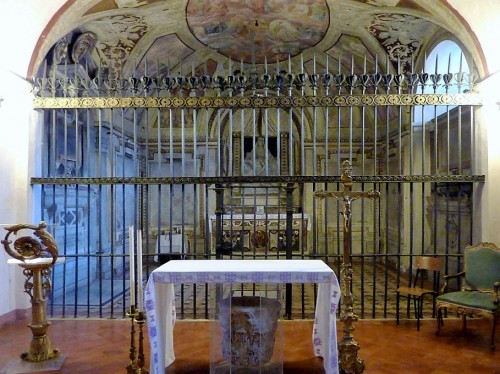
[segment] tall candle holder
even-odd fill
[[[134,305],[131,305],[128,313],[127,311],[127,317],[129,317],[131,322],[130,335],[130,344],[129,355],[130,361],[128,365],[126,366],[127,374],[133,374],[137,373],[136,361],[136,357],[135,334],[135,324],[134,322],[138,312]]]
[[[45,297],[51,288],[50,276],[51,268],[56,262],[58,255],[57,245],[51,234],[46,230],[47,224],[42,221],[38,226],[27,224],[17,224],[5,228],[8,232],[1,242],[6,251],[22,269],[26,278],[25,285],[25,292],[29,295],[32,306],[32,321],[28,326],[32,332],[32,338],[29,350],[21,354],[21,360],[36,363],[58,358],[60,353],[58,349],[52,349],[51,343],[47,333],[50,323],[47,319]],[[12,249],[10,238],[11,234],[17,235],[18,231],[26,229],[31,230],[38,239],[28,236],[20,237],[14,241]]]
[[[130,336],[130,344],[129,355],[130,361],[126,368],[127,374],[147,374],[150,372],[144,368],[145,363],[144,342],[144,337],[143,330],[146,319],[144,312],[138,310],[135,306],[131,306],[129,311],[127,314],[131,321]],[[135,325],[138,324],[138,336],[137,347],[136,344],[136,330]]]
[[[150,373],[144,367],[145,363],[143,326],[146,321],[145,315],[142,310],[143,300],[142,265],[142,234],[141,230],[137,230],[135,237],[134,227],[130,225],[129,230],[130,286],[130,308],[126,316],[131,319],[130,336],[130,346],[129,355],[130,361],[126,368],[128,374],[146,374]],[[136,270],[135,254],[136,256],[134,245],[137,244],[137,268]],[[136,329],[135,324],[138,324],[138,341],[136,347]],[[136,300],[136,283],[135,272],[137,269],[137,303]]]
[[[144,341],[143,328],[146,321],[145,315],[143,311],[139,311],[136,316],[135,320],[139,327],[138,351],[137,362],[137,369],[136,374],[149,374],[148,370],[144,369],[145,361],[144,345]]]

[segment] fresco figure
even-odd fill
[[[276,158],[272,154],[265,146],[265,139],[262,137],[258,137],[255,144],[255,147],[245,155],[244,166],[244,175],[253,175],[257,176],[268,175],[276,175],[278,174]],[[267,155],[267,174],[266,171],[266,153]]]

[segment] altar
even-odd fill
[[[227,252],[238,251],[269,250],[273,251],[280,250],[285,250],[286,240],[287,214],[224,214],[221,219],[222,221],[222,251]],[[307,234],[311,227],[310,219],[308,214],[292,214],[292,240],[291,247],[292,251],[302,251],[307,252]],[[216,235],[216,216],[210,216],[211,248],[215,251]]]
[[[175,361],[173,334],[174,326],[176,320],[175,299],[175,285],[196,283],[201,284],[264,283],[284,284],[289,283],[318,283],[318,290],[314,324],[312,334],[312,342],[315,354],[323,359],[326,374],[335,374],[339,373],[338,364],[336,319],[336,314],[340,296],[340,290],[336,275],[322,260],[172,260],[153,271],[148,280],[146,288],[144,305],[146,310],[151,352],[151,362],[150,373],[159,374],[165,373],[165,368]]]

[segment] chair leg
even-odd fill
[[[396,303],[396,311],[397,325],[399,325],[399,308],[400,296],[399,292],[397,292]]]
[[[438,335],[440,334],[440,329],[442,325],[444,325],[442,314],[442,312],[441,308],[438,308],[436,312],[437,329],[435,334]]]
[[[420,320],[422,312],[422,307],[423,309],[422,302],[422,297],[419,297],[417,300],[416,304],[417,306],[416,312],[417,318],[417,331],[420,331]]]
[[[465,334],[466,330],[466,326],[467,324],[466,319],[466,315],[464,312],[462,315],[462,333]]]
[[[493,315],[492,325],[491,342],[491,350],[492,352],[495,351],[495,336],[496,324],[498,317],[497,315]]]

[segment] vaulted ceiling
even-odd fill
[[[91,59],[85,63],[95,64],[107,70],[111,76],[144,75],[166,74],[166,72],[208,74],[225,74],[238,68],[275,71],[279,62],[281,70],[290,67],[295,71],[303,68],[309,72],[317,69],[324,72],[327,65],[330,72],[335,73],[339,70],[357,73],[383,71],[397,72],[399,63],[400,69],[407,72],[414,66],[415,71],[421,66],[423,57],[419,52],[441,39],[454,37],[468,52],[469,66],[476,66],[481,76],[481,56],[467,27],[445,1],[426,0],[160,0],[70,0],[58,13],[45,34],[32,63],[33,68],[41,70],[43,59],[53,60],[61,41],[68,50],[66,62],[80,58],[77,41],[85,37]]]

